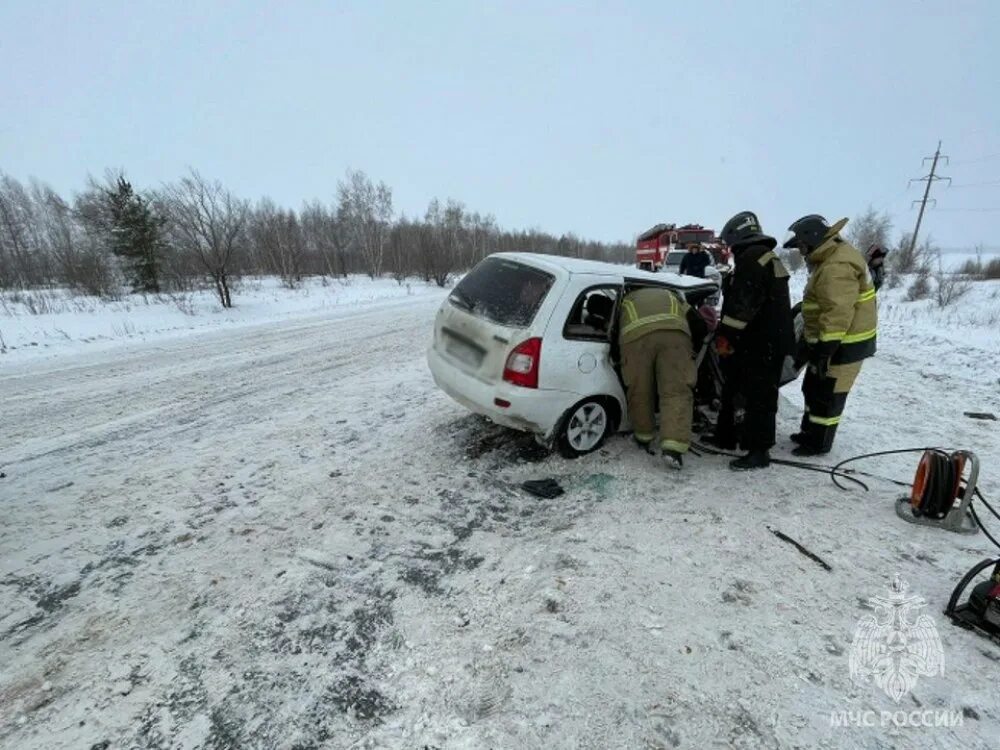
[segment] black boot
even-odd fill
[[[792,455],[799,457],[812,457],[826,454],[830,452],[830,448],[824,448],[808,443],[802,443],[799,446],[792,450]]]
[[[808,435],[803,432],[798,432],[790,435],[790,440],[797,445],[802,445],[807,443],[809,439]]]
[[[640,448],[646,452],[651,455],[656,455],[656,451],[652,441],[642,441],[637,438],[633,437],[634,441]]]
[[[730,468],[735,471],[747,471],[766,468],[770,465],[770,461],[769,452],[758,450],[749,452],[744,456],[729,463]]]
[[[683,457],[681,453],[670,450],[663,450],[662,458],[667,468],[678,471],[683,468]]]

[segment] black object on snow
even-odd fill
[[[993,413],[981,412],[964,412],[964,415],[970,418],[975,419],[982,420],[997,421],[997,417]]]
[[[521,485],[523,489],[529,493],[542,498],[552,499],[565,493],[563,489],[556,480],[550,478],[541,480],[530,480],[525,482]]]
[[[778,538],[792,545],[802,554],[817,563],[827,571],[832,571],[832,567],[820,557],[812,552],[795,540],[781,532],[768,526],[768,530]]]

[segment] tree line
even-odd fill
[[[233,282],[244,276],[275,275],[290,288],[313,276],[341,277],[362,273],[374,278],[390,275],[401,283],[412,277],[445,286],[453,275],[468,269],[493,252],[530,251],[600,260],[631,261],[635,252],[630,245],[586,241],[570,233],[557,236],[538,230],[513,231],[500,228],[492,215],[476,213],[457,200],[432,200],[422,217],[396,216],[391,188],[359,171],[349,171],[338,183],[335,198],[328,203],[316,200],[305,203],[299,210],[283,207],[266,197],[254,203],[239,197],[219,182],[192,170],[184,177],[155,189],[137,190],[122,172],[108,172],[101,181],[90,177],[84,190],[68,200],[36,179],[25,184],[0,171],[0,289],[65,287],[82,294],[116,298],[126,292],[165,293],[188,291],[210,285],[224,307],[232,306]]]

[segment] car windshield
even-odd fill
[[[504,258],[488,258],[479,264],[463,278],[448,298],[455,306],[504,326],[524,328],[530,325],[553,283],[554,279],[551,275],[528,265]]]
[[[673,251],[668,254],[666,261],[666,265],[675,265],[679,266],[684,257],[687,253],[687,251]]]

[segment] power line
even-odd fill
[[[936,210],[938,212],[970,212],[979,213],[1000,212],[1000,208],[941,208]]]
[[[955,166],[967,164],[979,163],[985,161],[1000,158],[1000,152],[995,154],[990,154],[970,159],[959,160],[954,163]]]
[[[933,157],[924,157],[923,163],[931,159],[932,161],[930,172],[926,177],[910,179],[910,183],[915,182],[926,182],[926,185],[923,197],[920,201],[912,201],[911,206],[919,202],[920,208],[918,215],[909,250],[912,256],[916,244],[922,219],[928,201],[931,186],[935,181],[946,180],[951,184],[951,177],[940,177],[935,174],[938,162],[942,157],[946,162],[950,162],[947,156],[942,156],[940,152],[941,142],[940,139],[937,148]],[[931,199],[936,204],[936,200]]]
[[[952,184],[948,187],[954,188],[958,188],[977,187],[987,186],[1000,185],[1000,180],[995,180],[991,181],[987,181],[974,183]]]

